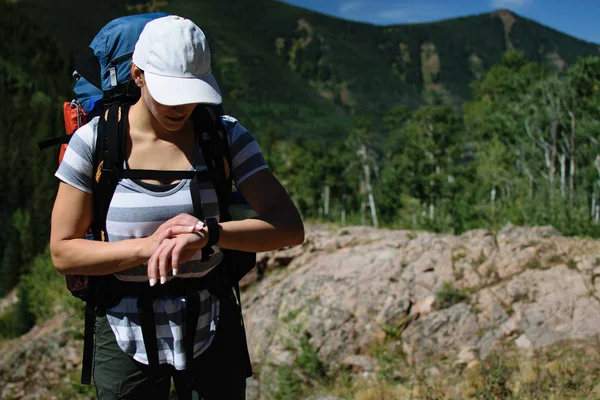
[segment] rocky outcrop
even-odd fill
[[[19,338],[0,345],[0,399],[56,399],[57,392],[59,387],[71,385],[70,372],[80,365],[82,353],[82,342],[75,337],[81,337],[77,333],[82,326],[69,319],[67,314],[62,313],[40,326],[36,326],[26,334]]]
[[[459,236],[421,232],[352,227],[337,229],[313,226],[309,229],[306,242],[301,246],[258,255],[258,267],[244,279],[243,305],[248,339],[257,379],[249,381],[248,399],[264,398],[266,377],[277,376],[278,367],[290,367],[301,381],[308,379],[298,366],[301,359],[318,373],[323,369],[334,376],[339,369],[360,377],[374,376],[386,368],[373,352],[374,344],[382,343],[391,354],[400,354],[411,371],[423,370],[430,375],[441,375],[450,367],[472,375],[498,349],[508,348],[526,354],[567,341],[596,343],[600,332],[600,258],[600,241],[564,237],[552,227],[524,228],[509,225],[496,234],[485,230],[473,230]],[[51,398],[59,387],[72,387],[78,378],[81,356],[81,318],[70,319],[62,314],[20,338],[0,345],[0,398]],[[409,372],[398,370],[382,371],[394,379],[405,381]]]
[[[600,242],[563,237],[552,227],[522,228],[509,225],[497,234],[483,230],[471,231],[459,236],[407,231],[378,230],[364,227],[345,228],[334,231],[324,230],[313,231],[303,246],[259,255],[259,264],[265,268],[264,279],[249,289],[243,297],[247,330],[252,358],[258,367],[264,364],[293,365],[298,341],[307,337],[322,361],[332,368],[347,366],[363,371],[374,368],[363,357],[371,344],[387,336],[397,339],[411,365],[419,365],[441,356],[463,364],[486,357],[492,350],[510,342],[522,349],[536,349],[567,339],[596,339],[600,333],[600,302],[598,297],[600,285],[595,279],[600,273]]]

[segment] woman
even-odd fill
[[[93,217],[91,186],[92,165],[98,122],[97,117],[75,133],[56,175],[61,181],[53,209],[50,248],[54,264],[60,273],[104,276],[113,274],[122,282],[147,281],[150,286],[158,288],[170,281],[187,282],[203,277],[220,267],[223,256],[219,249],[260,252],[303,243],[304,229],[299,213],[285,190],[268,169],[256,141],[234,118],[226,116],[221,119],[228,136],[232,161],[231,172],[239,190],[259,216],[252,219],[206,224],[194,217],[188,179],[172,182],[143,181],[124,179],[119,182],[108,212],[106,227],[110,242],[88,241],[84,237]],[[98,399],[133,398],[167,398],[172,377],[181,396],[189,395],[187,388],[204,399],[241,399],[245,397],[246,357],[237,306],[233,297],[218,295],[210,288],[197,290],[199,316],[194,337],[193,360],[187,359],[185,349],[186,297],[166,296],[153,301],[159,366],[148,365],[151,357],[144,343],[136,297],[123,297],[116,306],[97,309],[94,378]],[[191,116],[198,103],[221,104],[220,91],[210,69],[210,53],[204,34],[193,22],[175,15],[150,21],[140,36],[133,55],[132,80],[141,88],[141,98],[130,107],[126,154],[126,168],[137,169],[172,170],[206,169]],[[218,219],[219,213],[214,187],[209,181],[198,189],[207,221]],[[212,257],[202,260],[202,248],[216,243]]]

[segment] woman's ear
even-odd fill
[[[131,75],[135,82],[137,86],[141,88],[144,84],[144,78],[143,71],[138,67],[134,64],[132,64],[131,69]]]

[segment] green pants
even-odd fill
[[[245,399],[245,382],[248,369],[247,351],[245,346],[243,328],[240,322],[239,306],[231,299],[222,299],[220,305],[219,322],[215,338],[207,350],[194,360],[192,368],[185,371],[176,371],[170,364],[150,367],[134,360],[120,349],[103,310],[98,310],[96,320],[96,334],[93,376],[97,398],[101,400],[130,399],[156,400],[169,398],[172,378],[179,399],[209,400],[224,399],[232,400]]]

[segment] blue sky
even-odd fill
[[[366,22],[381,25],[386,25],[423,22],[488,12],[498,8],[507,8],[522,16],[581,39],[600,44],[600,0],[283,0],[288,3],[345,19]]]

